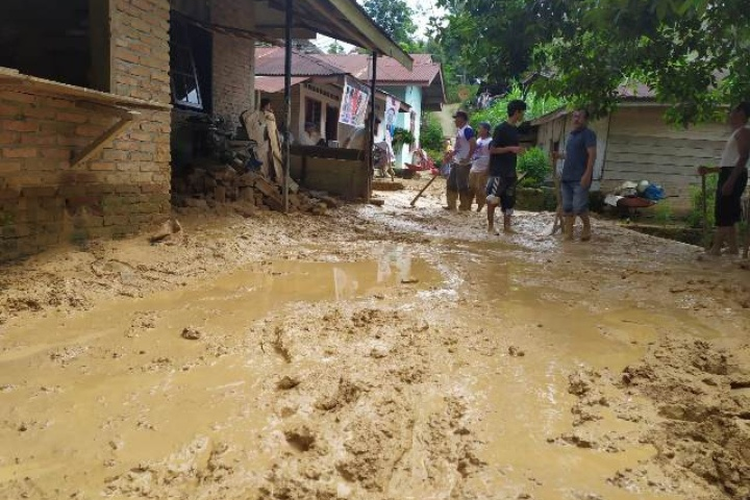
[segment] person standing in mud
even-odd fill
[[[477,206],[477,212],[481,212],[486,200],[486,188],[489,175],[489,167],[490,157],[489,148],[492,140],[491,133],[491,125],[485,121],[479,124],[475,153],[473,156],[472,163],[469,175],[469,183],[471,191],[471,201],[476,200]]]
[[[451,164],[447,185],[446,195],[447,199],[447,210],[456,210],[456,204],[460,197],[459,209],[463,211],[471,210],[471,192],[469,184],[469,174],[471,167],[471,162],[476,146],[476,139],[474,129],[468,124],[469,118],[465,111],[457,111],[453,117],[457,130],[454,149],[446,158]]]
[[[719,173],[714,209],[717,228],[709,254],[716,255],[721,255],[722,246],[726,243],[730,254],[735,255],[739,253],[736,224],[740,222],[742,213],[741,199],[748,182],[748,175],[747,166],[750,155],[750,127],[747,122],[750,117],[750,102],[745,101],[740,103],[732,109],[729,115],[729,122],[732,132],[724,148],[719,167],[700,167],[698,173],[703,176],[709,173]]]
[[[500,205],[503,215],[503,229],[505,233],[512,233],[511,221],[515,202],[515,192],[517,180],[516,168],[517,156],[524,153],[525,149],[521,147],[517,126],[522,122],[527,106],[523,100],[513,100],[507,104],[507,120],[495,128],[489,150],[490,155],[489,174],[486,190],[488,233],[496,234],[494,226],[496,208]]]
[[[597,138],[595,133],[587,127],[589,115],[587,109],[578,109],[573,112],[572,117],[573,129],[567,138],[565,153],[553,152],[553,160],[564,159],[561,180],[561,189],[564,221],[563,228],[564,238],[569,241],[574,239],[574,226],[576,217],[580,218],[583,226],[581,234],[581,241],[588,241],[591,237],[590,217],[588,212],[589,198],[589,191],[592,181],[594,164],[596,159]]]

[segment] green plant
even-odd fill
[[[670,224],[673,220],[673,211],[669,201],[663,200],[655,205],[654,213],[656,221],[663,226]]]
[[[413,145],[416,139],[413,134],[408,130],[402,128],[396,127],[393,132],[392,143],[394,148],[398,147],[402,145]]]
[[[527,173],[520,184],[523,187],[537,187],[541,185],[551,171],[551,165],[545,152],[541,148],[535,147],[528,150],[518,158],[517,169],[519,173]]]
[[[420,138],[421,143],[420,147],[425,150],[442,150],[443,146],[443,131],[439,121],[435,116],[430,113],[423,113],[422,120]]]
[[[686,219],[688,224],[692,227],[702,227],[703,223],[703,198],[701,186],[690,186],[691,210]],[[710,174],[706,176],[706,209],[707,223],[708,227],[713,227],[715,222],[714,213],[715,196],[718,182],[718,174]]]
[[[524,100],[527,105],[527,110],[525,114],[525,120],[529,121],[544,115],[560,108],[567,104],[564,100],[551,97],[542,97],[532,92],[528,92],[525,96],[522,88],[520,84],[514,82],[510,91],[503,97],[494,101],[490,107],[474,112],[471,117],[471,123],[475,130],[480,122],[488,122],[494,127],[507,119],[507,105],[511,100],[520,99]]]

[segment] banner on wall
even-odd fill
[[[360,126],[364,124],[369,106],[370,92],[367,87],[347,77],[345,82],[340,110],[339,122],[343,124],[354,126]]]
[[[385,139],[388,145],[392,147],[393,134],[396,127],[397,114],[401,103],[395,97],[387,96],[383,120]]]

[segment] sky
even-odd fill
[[[439,15],[444,11],[436,6],[436,0],[406,0],[406,2],[415,12],[415,16],[414,21],[417,27],[417,38],[424,38],[426,35],[426,31],[429,19],[432,15]],[[333,41],[333,39],[319,34],[314,43],[325,50]],[[345,50],[349,50],[352,46],[343,43]],[[357,0],[360,4],[363,0]]]

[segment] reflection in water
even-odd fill
[[[412,272],[412,260],[411,255],[400,246],[386,250],[382,250],[377,258],[376,283],[380,285],[387,284],[395,285],[409,279],[413,279]],[[345,300],[355,297],[359,288],[359,282],[348,272],[342,267],[337,266],[333,268],[333,277],[336,300]]]

